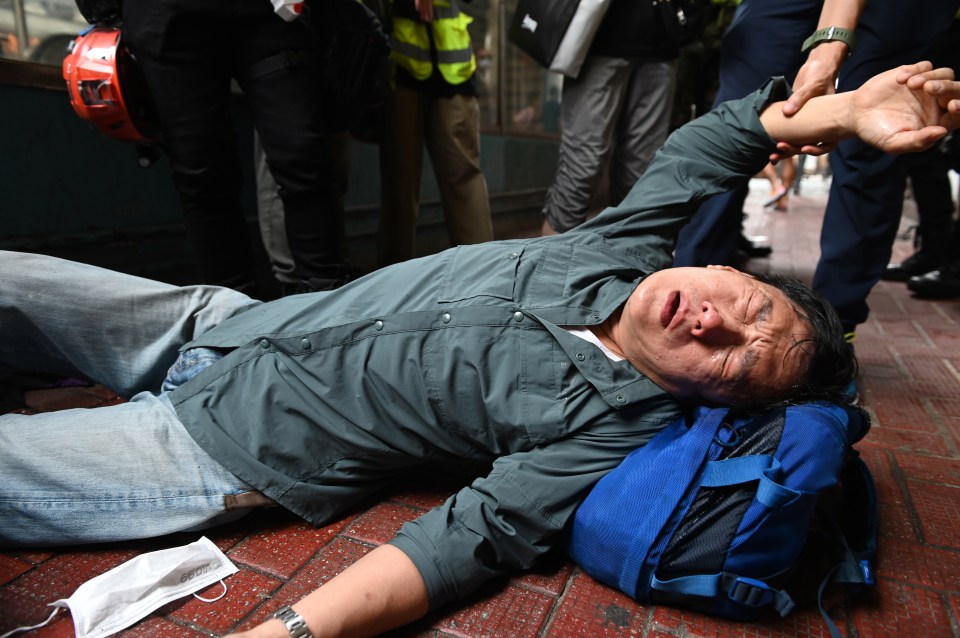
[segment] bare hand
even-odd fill
[[[847,55],[847,45],[840,42],[822,44],[813,50],[807,60],[798,72],[792,88],[793,92],[782,107],[783,114],[788,117],[795,115],[811,98],[835,93],[836,81],[840,66]],[[837,147],[834,143],[828,144],[797,146],[782,142],[777,145],[777,152],[771,154],[769,159],[773,162],[800,154],[815,156],[824,155]]]
[[[953,81],[953,71],[948,68],[934,70],[930,62],[922,62],[914,65],[905,65],[872,78],[854,92],[850,105],[850,121],[858,137],[867,143],[887,152],[895,153],[920,151],[930,147],[951,129],[960,125],[960,83]]]
[[[840,65],[846,56],[847,46],[840,42],[832,43],[828,42],[820,45],[813,50],[805,63],[799,70],[792,87],[793,93],[782,107],[783,114],[788,117],[797,113],[810,98],[822,95],[834,94]]]
[[[960,82],[950,80],[943,68],[917,74],[908,69],[897,76],[897,81],[915,90],[923,89],[927,94],[936,99],[939,106],[943,111],[943,117],[940,122],[942,126],[952,130],[960,127]]]
[[[415,5],[416,9],[419,14],[422,21],[428,23],[432,22],[433,18],[433,0],[415,0]]]

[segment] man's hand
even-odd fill
[[[797,113],[811,97],[835,93],[836,82],[840,66],[848,54],[847,45],[839,41],[822,43],[811,51],[807,60],[799,70],[792,87],[793,93],[787,100],[782,108],[784,115],[789,117]]]
[[[936,99],[944,114],[940,124],[946,128],[952,130],[960,127],[960,82],[944,77],[944,69],[937,69],[926,72],[916,73],[912,67],[907,67],[897,77],[897,81],[904,84],[913,89],[923,89],[927,94]]]
[[[788,118],[795,116],[811,98],[834,94],[840,67],[851,52],[846,43],[838,40],[823,42],[814,47],[809,54],[807,60],[798,72],[793,85],[793,95],[782,105],[782,114]],[[833,26],[853,31],[867,0],[823,0],[817,29]],[[832,143],[822,143],[818,145],[793,145],[781,143],[770,157],[773,162],[800,153],[811,155],[824,155],[836,146]]]
[[[822,43],[812,50],[807,60],[799,70],[792,87],[793,92],[783,105],[782,112],[787,117],[792,117],[813,97],[834,94],[840,66],[848,54],[847,44],[839,41]],[[780,143],[776,153],[771,154],[770,159],[773,162],[802,153],[815,156],[823,155],[834,148],[836,144],[823,144],[819,146],[796,146]]]
[[[929,61],[911,65],[905,65],[873,77],[855,91],[812,98],[802,110],[789,118],[782,113],[783,102],[772,104],[760,114],[761,122],[769,135],[779,142],[800,147],[828,145],[854,136],[881,150],[892,153],[916,152],[927,149],[947,134],[948,130],[960,127],[960,82],[954,81],[954,72],[948,68],[934,69]]]
[[[954,73],[950,68],[935,69],[929,61],[911,65],[906,65],[871,78],[853,93],[850,103],[850,124],[854,133],[865,142],[887,152],[896,153],[921,151],[932,146],[951,129],[960,126],[960,83],[954,81]]]
[[[432,22],[433,18],[433,0],[415,0],[415,7],[420,16],[421,20],[426,23]]]

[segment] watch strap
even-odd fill
[[[815,32],[803,42],[801,51],[805,53],[819,44],[828,41],[840,41],[846,44],[850,53],[854,50],[856,42],[856,38],[853,31],[845,28],[831,26],[820,29]]]
[[[287,605],[284,605],[273,614],[273,616],[283,622],[291,637],[294,638],[314,638],[308,627],[306,622],[302,616]]]

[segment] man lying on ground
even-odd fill
[[[722,106],[675,132],[623,203],[566,235],[462,247],[378,271],[335,291],[259,303],[233,290],[204,286],[180,288],[32,254],[0,254],[0,366],[90,377],[132,398],[125,404],[95,409],[0,417],[0,543],[10,546],[103,542],[194,530],[231,520],[259,505],[279,504],[317,525],[328,523],[412,467],[457,465],[476,480],[294,606],[315,636],[375,634],[409,622],[447,601],[463,597],[494,575],[529,566],[553,546],[575,509],[598,479],[680,414],[683,401],[756,407],[813,399],[840,401],[857,368],[830,307],[794,280],[757,278],[728,268],[668,268],[675,235],[701,200],[759,172],[779,142],[793,147],[857,136],[889,152],[921,151],[960,124],[960,88],[951,71],[922,63],[881,74],[853,93],[813,98],[800,113],[786,119],[777,101],[787,97],[786,83],[776,79],[748,98]],[[245,635],[286,636],[285,624],[273,618]]]

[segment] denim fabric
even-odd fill
[[[0,251],[0,369],[17,369],[85,376],[132,397],[128,403],[92,409],[76,409],[33,415],[0,415],[0,545],[37,545],[109,541],[153,536],[209,525],[234,514],[225,512],[224,496],[252,489],[208,456],[184,429],[165,394],[157,396],[163,382],[167,390],[191,377],[221,355],[216,350],[194,349],[177,358],[178,347],[257,301],[231,290],[207,286],[177,287],[44,256]]]
[[[161,392],[168,393],[180,385],[193,378],[213,363],[224,357],[223,351],[207,348],[197,347],[181,352],[177,359],[168,371],[167,375],[161,386]]]
[[[45,545],[113,541],[156,536],[216,524],[231,515],[224,509],[224,495],[248,492],[251,488],[224,469],[199,448],[180,423],[166,397],[141,392],[128,403],[93,409],[74,409],[28,416],[11,413],[0,417],[0,545]]]

